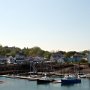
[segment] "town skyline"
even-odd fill
[[[28,47],[22,47],[22,48],[14,45],[12,46],[5,45],[4,47],[1,43],[0,46],[2,48],[17,48],[22,50],[25,49],[31,49],[36,48],[40,49],[44,51],[47,51],[53,53],[61,51],[62,52],[85,52],[83,51],[88,52],[89,51],[90,53],[90,49],[85,49],[80,51],[72,50],[68,51],[70,50],[67,51],[58,49],[59,50],[50,50],[52,51],[46,50],[38,46]]]

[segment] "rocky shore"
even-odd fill
[[[89,64],[63,64],[65,65],[57,64],[52,64],[50,68],[50,65],[49,68],[48,66],[46,70],[45,68],[42,64],[42,67],[38,66],[37,65],[37,70],[36,74],[44,74],[42,73],[47,72],[47,74],[52,75],[58,75],[67,74],[82,73],[89,74],[90,72],[90,68]],[[11,74],[27,75],[30,75],[29,71],[30,73],[30,66],[28,65],[3,65],[5,66],[0,66],[0,75]],[[51,68],[53,69],[50,69]]]

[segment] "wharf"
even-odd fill
[[[36,77],[24,76],[12,75],[0,75],[2,77],[10,78],[17,79],[24,79],[32,81],[37,81],[35,80],[40,79],[40,77]]]

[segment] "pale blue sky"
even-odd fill
[[[64,50],[68,51],[72,50],[81,51],[87,49],[87,50],[90,49],[90,7],[90,0],[0,0],[0,44],[2,44],[4,46],[8,45],[9,46],[17,46],[23,48],[23,47],[27,47],[32,48],[30,47],[38,46],[45,50],[50,50],[48,51],[55,50]]]

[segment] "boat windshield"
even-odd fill
[[[63,78],[65,79],[74,79],[78,78],[74,75],[68,75]]]

